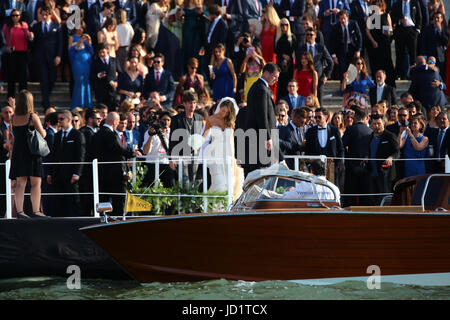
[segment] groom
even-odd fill
[[[191,137],[193,135],[197,135],[201,137],[202,125],[202,116],[194,112],[197,106],[198,97],[196,93],[187,90],[183,92],[182,101],[185,108],[185,111],[173,117],[170,129],[169,153],[171,157],[178,156],[187,156],[194,157],[198,156],[201,144],[201,142],[198,148],[193,148]],[[188,187],[193,184],[197,188],[202,181],[197,175],[199,164],[192,159],[193,160],[187,160],[183,159],[183,166],[182,170],[183,182],[183,187]],[[176,170],[178,162],[172,160],[168,163],[172,170]]]
[[[273,135],[276,131],[275,104],[273,100],[273,93],[269,87],[277,82],[280,72],[280,68],[276,64],[269,62],[264,66],[262,75],[252,86],[249,91],[247,99],[246,131],[246,135],[250,137],[250,142],[246,144],[246,152],[245,156],[246,162],[243,166],[245,176],[252,171],[270,165],[270,159],[268,159],[268,154],[275,152],[274,146],[278,147],[278,138]],[[252,143],[252,135],[257,134],[257,137],[253,139],[257,143]],[[254,128],[253,134],[250,130]]]

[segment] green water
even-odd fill
[[[302,285],[287,281],[248,282],[242,281],[215,280],[191,283],[153,283],[140,285],[131,281],[91,280],[82,280],[80,289],[68,289],[65,278],[49,277],[40,277],[38,278],[21,278],[0,280],[0,300],[124,300],[358,300],[362,299],[367,300],[415,300],[445,300],[450,299],[450,286],[419,286],[382,283],[380,289],[369,290],[365,282],[349,281],[333,285],[319,286]]]

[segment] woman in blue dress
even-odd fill
[[[353,63],[356,67],[357,73],[355,80],[353,81],[347,86],[347,80],[349,75],[347,70],[343,75],[343,80],[341,83],[341,90],[344,94],[344,99],[351,97],[358,99],[361,104],[365,107],[368,107],[368,92],[367,87],[371,88],[376,86],[368,74],[366,64],[363,58],[356,58]]]
[[[425,129],[425,122],[419,117],[415,117],[409,122],[409,127],[405,127],[405,129],[401,129],[398,137],[400,148],[403,148],[403,159],[422,159],[420,160],[406,160],[404,167],[405,168],[404,177],[407,177],[424,174],[426,173],[425,166],[425,160],[422,160],[428,156],[428,137],[424,136],[423,133]]]
[[[72,99],[71,110],[77,107],[86,108],[93,108],[89,78],[93,53],[94,53],[90,36],[86,34],[80,36],[76,35],[72,35],[72,45],[69,49],[69,57],[72,69],[74,84]]]
[[[225,48],[223,44],[218,44],[214,49],[214,54],[212,59],[213,71],[210,75],[210,77],[213,81],[213,90],[212,99],[216,102],[225,97],[235,98],[236,88],[237,82],[237,78],[232,61],[229,58],[225,57]]]
[[[139,73],[139,61],[137,57],[130,57],[127,61],[126,66],[127,64],[126,71],[119,73],[117,90],[121,97],[120,103],[126,99],[133,100],[137,99],[139,100],[142,94],[144,81],[142,76]]]

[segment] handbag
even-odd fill
[[[29,123],[32,117],[32,115],[30,115],[30,117],[27,128],[27,139],[28,145],[31,155],[44,157],[48,155],[50,152],[47,142],[36,129],[31,130],[30,127]]]

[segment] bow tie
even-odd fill
[[[326,130],[326,127],[322,127],[318,126],[318,130]]]

